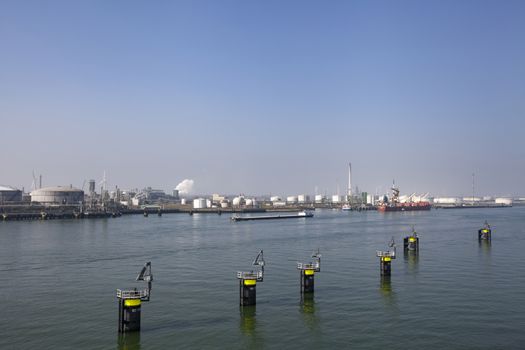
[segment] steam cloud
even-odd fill
[[[177,185],[175,189],[179,191],[180,194],[190,194],[193,189],[194,184],[194,180],[190,179],[185,179]]]

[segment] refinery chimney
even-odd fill
[[[348,187],[348,196],[351,197],[352,195],[352,185],[351,178],[352,180],[351,173],[351,163],[349,163],[349,167],[348,170],[349,168]]]

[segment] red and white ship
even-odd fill
[[[427,201],[414,201],[400,202],[399,197],[399,190],[393,183],[392,190],[392,198],[388,201],[389,200],[384,200],[377,206],[377,210],[381,212],[406,211],[426,210],[430,210],[431,204]]]

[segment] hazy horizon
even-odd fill
[[[525,195],[525,148],[522,141],[525,124],[525,1],[332,1],[275,1],[255,2],[233,1],[184,1],[151,3],[128,1],[4,1],[0,3],[0,120],[2,127],[0,146],[6,155],[0,173],[0,183],[30,190],[33,170],[36,176],[42,174],[44,186],[69,185],[80,187],[86,179],[100,181],[105,170],[109,188],[142,188],[148,186],[169,191],[185,178],[195,180],[194,193],[307,194],[346,191],[348,162],[352,162],[353,185],[371,193],[387,191],[394,179],[403,194],[431,192],[435,196],[472,195],[472,173],[476,173],[476,195]]]

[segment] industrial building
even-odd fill
[[[0,203],[11,202],[21,202],[22,200],[22,191],[19,190],[8,186],[4,186],[0,185]]]
[[[42,188],[35,190],[30,193],[31,197],[31,202],[41,203],[46,204],[78,204],[84,201],[84,191],[78,189],[71,186],[68,187],[64,186],[59,186],[55,187],[50,187]]]

